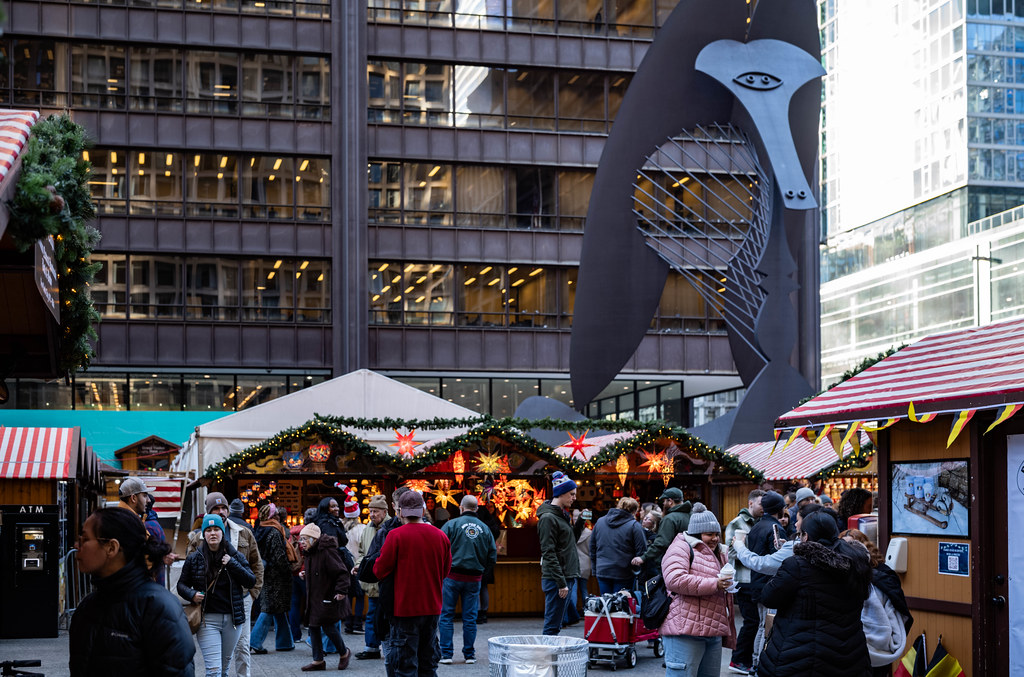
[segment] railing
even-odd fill
[[[86,595],[92,591],[92,585],[87,575],[80,572],[75,557],[77,550],[73,549],[67,553],[62,563],[64,590],[64,609],[59,618],[59,626],[64,629],[69,628],[72,615]]]

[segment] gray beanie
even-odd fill
[[[691,510],[689,524],[687,529],[687,533],[694,536],[698,536],[704,533],[721,533],[721,527],[715,515],[707,509],[704,504],[698,502],[693,505]]]
[[[231,501],[229,505],[229,516],[242,517],[244,510],[244,505],[240,499],[236,498]]]

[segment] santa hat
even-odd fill
[[[360,514],[360,509],[358,503],[354,500],[347,500],[344,505],[344,518],[358,518]]]

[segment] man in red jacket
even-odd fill
[[[388,533],[379,556],[373,566],[373,573],[380,580],[394,573],[394,609],[389,640],[394,649],[386,658],[386,662],[393,661],[396,677],[414,677],[426,675],[435,675],[440,651],[438,640],[438,622],[442,607],[442,584],[451,567],[450,541],[442,531],[422,521],[424,503],[421,495],[414,491],[407,491],[399,497],[397,507],[403,525]]]

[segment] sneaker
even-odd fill
[[[367,650],[362,651],[355,654],[355,658],[358,660],[379,659],[381,658],[381,654],[380,650],[367,649]]]
[[[251,649],[251,653],[254,654],[259,655],[263,655],[268,653],[268,650],[264,648],[260,648],[252,647]]]
[[[451,658],[441,658],[439,661],[440,664],[451,664],[453,663],[453,659]]]
[[[734,662],[730,662],[729,668],[732,673],[742,674],[747,675],[752,674],[752,669],[748,666],[741,663]]]
[[[470,658],[466,658],[465,663],[468,664],[475,664],[478,660],[474,657],[468,657]]]

